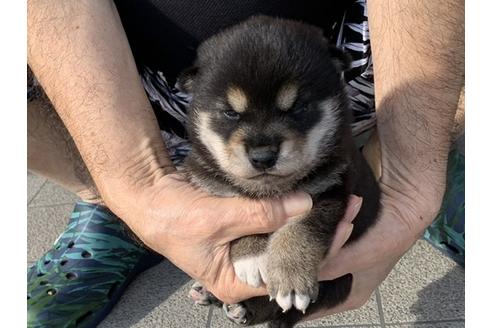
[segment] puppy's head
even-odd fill
[[[193,156],[202,156],[202,162],[218,170],[226,179],[249,193],[258,194],[274,194],[285,190],[304,177],[326,157],[335,143],[336,136],[345,117],[345,101],[341,72],[349,66],[349,59],[339,50],[328,45],[319,29],[301,23],[261,16],[253,18],[224,31],[204,42],[200,47],[195,65],[182,74],[180,80],[181,86],[193,95],[190,113],[189,133],[194,147]]]

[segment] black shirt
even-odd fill
[[[147,66],[152,69],[162,71],[172,85],[177,75],[184,69],[192,64],[195,57],[196,49],[201,42],[226,27],[234,25],[253,15],[260,14],[299,20],[321,27],[330,40],[334,37],[334,25],[342,19],[346,4],[351,1],[307,1],[285,0],[233,0],[227,1],[213,0],[114,0],[119,13],[138,67]]]

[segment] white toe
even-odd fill
[[[262,282],[261,276],[259,270],[250,270],[247,275],[247,281],[248,285],[255,287],[260,287]]]
[[[294,300],[294,304],[296,308],[304,313],[310,303],[310,299],[307,295],[299,294],[295,294]]]
[[[288,310],[292,307],[292,301],[293,297],[292,292],[286,295],[282,295],[279,293],[277,293],[276,300],[278,304],[283,310],[284,312]]]
[[[258,256],[256,257],[250,257],[242,258],[233,262],[234,269],[236,274],[240,280],[249,285],[255,287],[260,287],[263,282],[262,276],[262,272],[265,272],[265,256]]]

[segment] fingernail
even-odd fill
[[[354,220],[358,213],[361,207],[363,202],[363,198],[362,197],[354,196],[352,196],[357,198],[358,199],[354,201],[355,203],[353,206],[349,216],[347,217],[348,221],[348,222],[352,222]]]
[[[310,195],[306,193],[302,192],[298,192],[289,195],[283,198],[283,203],[284,209],[286,214],[288,218],[297,217],[306,214],[311,210],[312,206],[312,199]]]
[[[352,233],[354,226],[353,224],[350,224],[346,231],[345,242],[346,243]]]

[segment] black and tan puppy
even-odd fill
[[[364,197],[363,205],[356,219],[350,241],[357,239],[375,220],[379,204],[379,189],[366,163],[354,146],[350,128],[351,115],[341,74],[350,65],[347,57],[335,47],[329,46],[320,29],[297,22],[260,16],[252,18],[209,39],[200,46],[194,67],[183,73],[180,84],[194,96],[190,109],[189,135],[193,148],[186,162],[186,171],[190,180],[196,185],[214,194],[223,196],[274,197],[302,189],[313,197],[313,208],[307,216],[292,221],[271,235],[257,235],[239,239],[231,245],[231,256],[237,276],[246,283],[257,287],[264,282],[273,301],[269,302],[268,297],[259,297],[237,304],[224,306],[229,317],[238,323],[249,324],[270,321],[272,325],[291,326],[300,319],[305,311],[312,312],[321,307],[331,307],[345,300],[351,289],[352,275],[347,275],[332,281],[318,283],[317,275],[320,263],[328,252],[338,223],[344,214],[349,194],[353,193]]]

